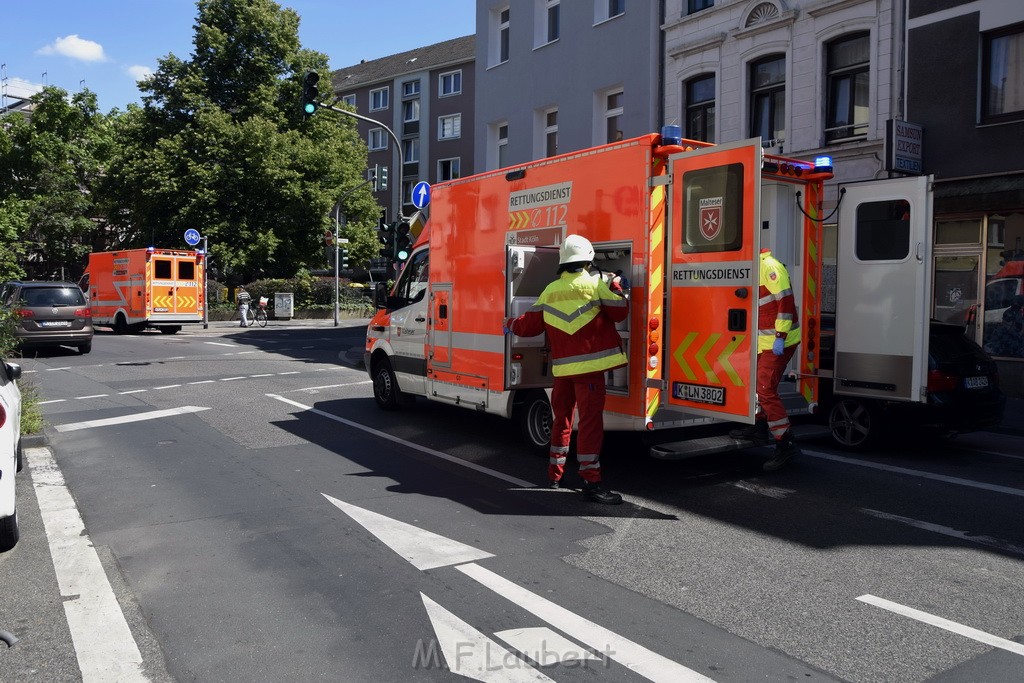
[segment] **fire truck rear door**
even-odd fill
[[[669,302],[666,318],[665,358],[667,389],[662,400],[670,406],[698,414],[752,423],[756,406],[755,386],[759,251],[760,192],[762,151],[759,138],[682,153],[670,157],[669,215],[666,250],[669,267],[666,280]]]
[[[929,175],[840,185],[842,195],[838,223],[834,393],[907,401],[924,401],[927,375],[927,352],[931,281],[931,236],[932,210],[929,195],[932,179]]]

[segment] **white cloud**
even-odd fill
[[[98,62],[107,61],[102,45],[93,41],[80,38],[76,33],[68,36],[57,38],[53,43],[38,50],[36,54],[45,55],[58,54],[83,61]]]
[[[135,81],[139,81],[152,75],[153,73],[152,69],[146,66],[140,65],[134,65],[126,68],[126,72],[133,77]]]

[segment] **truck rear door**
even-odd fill
[[[663,403],[698,414],[752,423],[756,406],[755,385],[759,258],[759,230],[762,151],[759,138],[681,153],[670,157],[669,217],[667,234],[668,294],[669,304],[666,316],[665,365],[668,391],[662,393]]]
[[[842,195],[838,225],[834,393],[906,401],[924,401],[927,382],[927,348],[930,314],[932,209],[929,195],[932,179],[929,175],[840,185]]]
[[[201,275],[194,255],[176,254],[153,254],[151,269],[151,288],[152,314],[199,315],[199,298]]]

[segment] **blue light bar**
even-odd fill
[[[661,128],[662,145],[677,145],[681,144],[682,138],[681,127],[677,125],[666,125]]]
[[[827,156],[823,155],[815,158],[814,165],[816,170],[819,169],[827,168],[831,169],[833,165],[831,156]]]

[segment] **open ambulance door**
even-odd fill
[[[924,401],[927,382],[927,347],[930,316],[932,207],[929,195],[932,179],[929,175],[840,185],[841,199],[838,222],[834,393],[901,401]]]
[[[662,404],[703,415],[753,424],[756,405],[755,384],[760,232],[760,195],[762,150],[759,138],[677,154],[669,157],[670,184],[666,244],[668,306],[666,315],[665,370],[668,391],[663,392]]]
[[[544,289],[555,277],[558,267],[559,250],[557,246],[508,246],[506,254],[506,317],[517,317],[531,308]],[[522,337],[509,333],[506,337],[505,387],[517,389],[539,387],[544,388],[553,386],[553,376],[550,369],[550,356],[546,334],[533,337]]]

